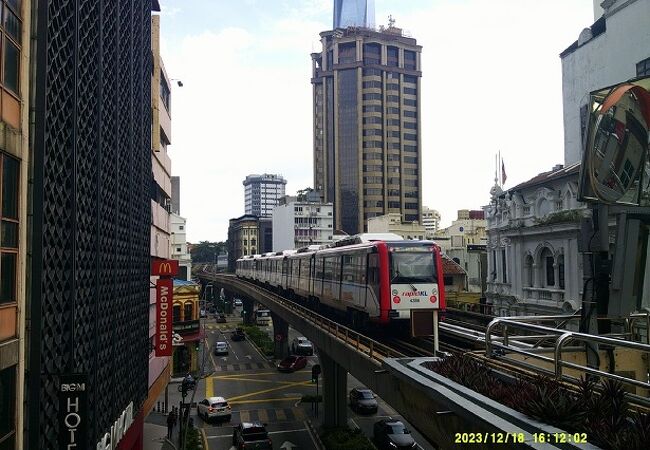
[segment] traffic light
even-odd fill
[[[200,341],[196,341],[195,346],[195,350],[198,352],[200,348]]]

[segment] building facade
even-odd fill
[[[245,255],[253,255],[259,253],[259,220],[258,216],[246,214],[238,218],[230,219],[228,231],[228,272],[235,272],[235,261]]]
[[[171,258],[174,259],[179,260],[179,272],[176,278],[188,281],[191,279],[191,268],[192,266],[191,255],[189,251],[186,238],[187,228],[187,220],[177,214],[173,213],[170,216],[171,240]]]
[[[385,215],[371,218],[368,220],[367,229],[368,233],[393,233],[409,240],[423,240],[426,236],[426,231],[424,227],[417,222],[403,223],[401,219],[401,215],[397,213],[390,213]]]
[[[488,264],[487,303],[493,305],[497,315],[563,314],[575,312],[581,306],[582,282],[582,259],[578,253],[580,222],[586,211],[583,204],[576,201],[579,165],[575,164],[566,168],[558,166],[504,192],[497,186],[493,186],[491,203],[485,209],[488,228],[487,259]]]
[[[143,426],[145,403],[149,390],[149,332],[152,189],[152,89],[151,9],[159,3],[118,0],[109,2],[30,2],[39,21],[28,29],[37,46],[32,60],[34,112],[32,125],[33,175],[29,193],[33,214],[30,238],[28,319],[27,326],[29,357],[26,384],[25,443],[19,448],[34,450],[62,448],[106,449],[143,449]],[[74,433],[67,432],[65,418],[74,412],[80,419]],[[70,383],[83,385],[84,391],[69,390]],[[29,2],[3,2],[4,7]]]
[[[375,25],[375,15],[374,0],[334,0],[333,29],[352,27],[360,27],[373,28]]]
[[[414,39],[404,35],[401,29],[392,26],[378,31],[367,28],[345,28],[321,33],[322,52],[312,54],[312,69],[314,132],[314,189],[322,193],[322,202],[334,204],[335,228],[350,234],[362,233],[369,218],[390,213],[399,213],[404,222],[420,221],[421,212],[421,189],[420,58],[421,48]]]
[[[285,197],[273,211],[273,240],[272,251],[279,251],[299,248],[311,245],[332,243],[333,239],[333,207],[331,203],[327,204],[316,202],[298,201],[296,197]]]
[[[180,215],[180,176],[172,176],[171,179],[171,212]]]
[[[587,123],[589,95],[590,92],[616,84],[632,78],[650,75],[650,35],[647,31],[648,17],[650,17],[650,0],[607,0],[598,2],[601,6],[594,6],[595,14],[602,13],[592,26],[584,29],[577,40],[561,53],[562,69],[562,84],[564,124],[565,166],[580,162],[582,151],[582,137]]]
[[[433,237],[434,233],[438,231],[440,226],[441,217],[440,213],[436,210],[424,206],[422,213],[421,222],[424,227],[426,231],[426,235],[427,239],[431,239]]]
[[[200,324],[199,307],[200,285],[190,281],[174,279],[173,312],[173,332],[181,337],[180,342],[174,345],[172,372],[177,377],[185,376],[190,372],[195,373],[200,371],[198,353],[199,347],[202,337]]]
[[[24,348],[29,339],[24,326],[28,317],[26,297],[26,263],[28,259],[27,249],[29,170],[31,157],[29,144],[30,132],[30,69],[31,1],[17,2],[2,2],[3,20],[0,24],[0,33],[3,38],[2,60],[5,71],[0,79],[0,90],[2,97],[0,112],[0,180],[2,203],[0,210],[1,229],[0,272],[0,448],[14,450],[24,448],[23,421],[26,360]]]
[[[150,253],[151,260],[170,258],[171,231],[170,227],[171,185],[171,161],[166,148],[171,144],[171,84],[160,55],[160,15],[151,15],[151,49],[153,69],[151,75],[151,109],[152,113],[151,136],[151,163],[153,178],[151,185],[151,200]],[[158,278],[152,275],[149,294],[149,337],[151,344],[149,355],[149,391],[144,409],[145,417],[150,412],[163,389],[167,386],[170,376],[170,357],[155,357],[154,344],[156,329],[156,291],[154,287]]]
[[[271,217],[274,208],[278,203],[279,199],[285,196],[285,188],[287,181],[280,175],[265,174],[261,175],[249,175],[243,182],[245,189],[245,214],[250,215],[255,215],[259,217]]]

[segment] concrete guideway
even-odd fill
[[[473,444],[472,448],[494,448],[500,435],[522,440],[513,444],[511,439],[508,444],[509,448],[559,448],[547,443],[536,443],[534,437],[535,433],[563,433],[563,431],[535,421],[500,404],[477,394],[432,372],[424,373],[415,366],[412,358],[399,358],[404,356],[343,326],[335,323],[270,292],[230,275],[208,275],[214,280],[243,296],[261,303],[277,316],[308,338],[318,349],[323,371],[324,426],[345,426],[347,422],[347,373],[351,374],[383,399],[428,439],[443,448],[458,447],[457,438],[467,433],[478,433],[496,441],[483,444]],[[596,448],[587,444],[563,444],[561,448]]]

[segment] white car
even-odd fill
[[[298,337],[293,340],[291,346],[291,350],[293,354],[302,355],[306,355],[310,356],[314,354],[314,350],[313,345],[306,337]]]
[[[227,401],[222,397],[208,397],[197,404],[197,415],[207,422],[212,419],[216,419],[225,418],[230,421],[231,415],[231,408]]]
[[[220,341],[216,343],[214,349],[214,354],[217,355],[227,355],[228,353],[228,346],[226,342]]]
[[[242,300],[238,299],[235,299],[234,301],[234,305],[235,307],[239,307],[243,306],[243,304]]]

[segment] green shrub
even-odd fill
[[[275,348],[273,340],[269,337],[267,333],[261,330],[256,326],[247,326],[243,325],[241,328],[243,329],[247,336],[265,355],[270,356],[274,354]]]
[[[185,445],[186,450],[199,450],[199,448],[202,448],[202,441],[199,430],[194,427],[190,427],[187,431],[187,436],[186,447]]]
[[[321,436],[324,447],[328,450],[374,450],[375,448],[365,435],[364,436],[360,429],[352,430],[348,428],[339,427],[325,430]]]

